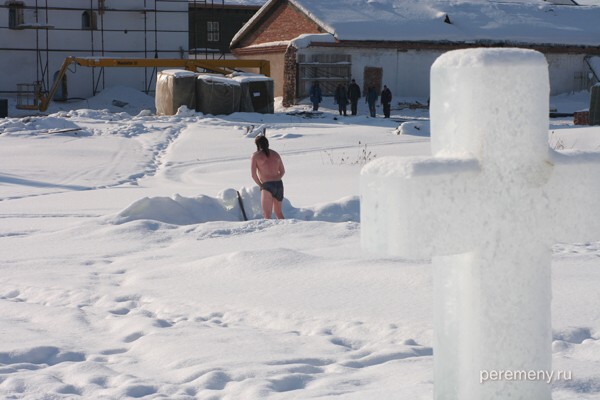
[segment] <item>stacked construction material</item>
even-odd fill
[[[218,75],[201,74],[197,76],[195,85],[196,93],[196,110],[205,114],[220,115],[227,115],[239,111],[240,107],[240,101],[241,87],[239,83],[231,79]]]
[[[274,113],[274,80],[263,75],[249,74],[240,74],[232,77],[233,80],[238,81],[241,85],[241,93],[240,111],[245,112],[270,113]]]
[[[188,109],[195,110],[196,106],[196,98],[195,87],[196,73],[190,71],[173,69],[171,70],[165,70],[158,72],[157,77],[155,100],[156,111],[157,115],[175,115],[181,106],[186,106]]]
[[[200,74],[183,70],[166,70],[158,73],[157,80],[155,101],[157,114],[162,115],[175,115],[180,106],[185,106],[189,109],[206,114],[219,115],[227,115],[239,111],[243,112],[274,113],[274,85],[272,79],[263,75],[251,74],[241,74],[230,77],[210,74]]]

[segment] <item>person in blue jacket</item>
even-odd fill
[[[322,93],[318,81],[315,81],[311,87],[309,92],[310,100],[313,105],[313,111],[318,111],[319,105],[321,101],[322,103]]]

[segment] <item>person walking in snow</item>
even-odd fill
[[[276,151],[269,149],[269,143],[267,138],[263,135],[259,135],[255,139],[257,150],[251,157],[251,176],[261,191],[261,206],[264,219],[270,219],[274,211],[277,219],[284,219],[282,211],[282,203],[284,195],[284,189],[282,179],[285,173],[285,168],[282,160],[280,156]]]
[[[390,105],[392,98],[392,94],[388,87],[384,84],[384,89],[382,90],[381,97],[381,103],[383,107],[384,118],[389,118],[390,116]]]
[[[342,115],[347,116],[347,104],[348,102],[347,91],[344,85],[340,83],[337,87],[335,93],[335,101],[338,105],[339,114]]]
[[[376,117],[376,103],[378,98],[377,91],[376,91],[374,86],[369,86],[367,93],[365,97],[368,104],[369,109],[371,118],[372,117]]]
[[[357,107],[358,101],[361,97],[361,91],[359,86],[355,81],[353,78],[348,88],[348,97],[350,101],[351,105],[351,114],[355,116],[356,114],[357,116]]]
[[[313,105],[313,111],[318,111],[319,105],[321,101],[322,103],[322,93],[318,81],[315,81],[311,87],[309,92],[310,100]]]

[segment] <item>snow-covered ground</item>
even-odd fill
[[[274,115],[237,113],[229,116],[206,116],[187,111],[174,116],[154,116],[154,99],[125,88],[110,88],[89,101],[51,106],[49,115],[27,117],[10,103],[9,118],[0,121],[0,393],[1,399],[124,398],[211,399],[431,399],[433,390],[431,263],[415,262],[364,253],[359,246],[359,171],[366,161],[385,155],[423,155],[429,153],[429,123],[427,109],[394,109],[391,120],[367,118],[366,105],[361,103],[358,117],[340,117],[330,98],[324,101],[322,114],[305,113],[306,105],[277,110]],[[600,232],[598,242],[555,245],[553,261],[553,369],[572,372],[572,379],[554,381],[553,399],[600,399]],[[265,127],[272,148],[281,153],[286,166],[284,212],[289,219],[281,221],[259,219],[258,194],[250,176],[249,159],[255,149],[253,137],[258,127]],[[570,117],[550,120],[549,143],[553,148],[600,150],[600,127],[574,127]],[[587,108],[587,92],[552,98],[552,108],[565,113]],[[251,220],[243,222],[235,192],[240,191]]]

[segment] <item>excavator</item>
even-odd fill
[[[190,71],[195,71],[201,69],[226,75],[239,68],[253,68],[258,69],[260,74],[270,77],[270,62],[266,60],[212,60],[178,59],[138,58],[115,58],[93,57],[67,57],[55,77],[53,84],[47,92],[43,92],[40,85],[34,85],[33,97],[32,101],[22,101],[28,96],[20,96],[17,102],[17,109],[38,110],[43,112],[48,109],[49,104],[52,100],[57,92],[69,67],[73,64],[85,67],[139,67],[162,68],[183,68]]]

